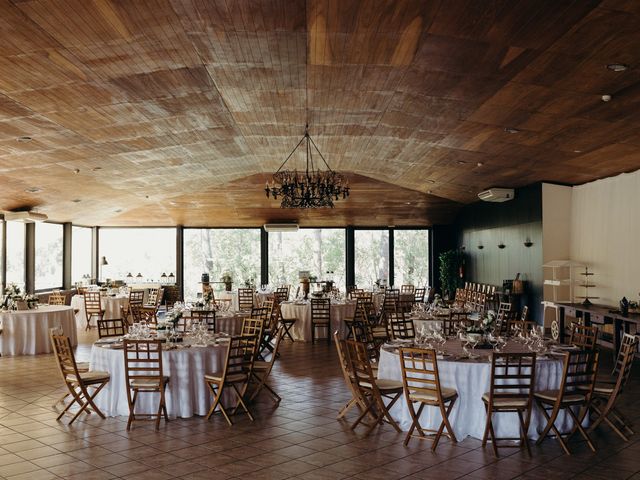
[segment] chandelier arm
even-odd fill
[[[311,137],[309,137],[309,139],[319,155],[323,161],[325,165],[329,171],[333,172],[333,171],[320,151],[315,143]]]
[[[305,136],[303,136],[298,143],[286,158],[280,166],[276,172],[277,173],[281,171],[281,170],[287,162],[295,152],[301,144],[305,138]]]

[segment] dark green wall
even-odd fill
[[[542,309],[541,304],[543,291],[542,258],[542,191],[541,184],[536,184],[517,189],[514,200],[502,203],[478,202],[465,206],[458,215],[454,224],[457,235],[457,246],[463,247],[467,257],[466,272],[466,280],[494,285],[501,288],[504,280],[514,278],[517,273],[521,273],[521,279],[525,280],[525,294],[522,298],[522,303],[529,305],[532,319],[541,320]],[[528,239],[534,244],[530,247],[525,247],[524,242]],[[497,248],[500,243],[505,245],[504,249]],[[484,249],[479,249],[478,245],[483,245]]]

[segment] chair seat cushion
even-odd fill
[[[89,362],[77,362],[76,365],[79,372],[88,372],[90,367],[90,366]]]
[[[547,403],[554,403],[560,394],[560,390],[547,390],[534,393],[535,397],[540,400]],[[576,392],[564,394],[562,403],[567,404],[582,403],[585,399],[585,394]]]
[[[151,379],[135,379],[130,382],[130,386],[133,388],[142,389],[148,389],[159,388],[160,386],[158,381]],[[162,381],[162,385],[166,384],[169,380],[169,376],[163,376]]]
[[[247,375],[244,373],[237,373],[231,374],[226,376],[225,381],[227,383],[235,383],[242,382],[247,380]],[[222,372],[213,372],[215,373],[205,374],[205,381],[220,382],[222,381]]]
[[[528,403],[528,398],[511,398],[499,397],[494,399],[493,406],[500,408],[526,408]],[[489,404],[489,392],[483,394],[482,399],[485,403]]]
[[[110,379],[110,375],[108,372],[100,371],[79,371],[80,378],[82,382],[86,385],[91,385],[97,383],[101,383]],[[73,382],[77,382],[77,379],[75,375],[71,374],[66,377],[67,381]]]
[[[416,401],[430,403],[439,401],[435,391],[422,391],[420,392],[416,392],[410,393],[409,397],[412,401]],[[457,396],[457,392],[455,389],[446,387],[441,387],[441,391],[443,400],[446,401],[454,398]]]
[[[269,367],[271,363],[272,362],[262,361],[256,361],[255,360],[253,369],[256,370],[267,370]]]
[[[403,386],[402,382],[400,381],[385,379],[377,379],[375,383],[379,390],[383,393],[389,391],[402,390]],[[371,389],[372,387],[371,383],[365,381],[361,381],[360,385],[365,388]]]

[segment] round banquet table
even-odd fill
[[[173,417],[187,418],[196,415],[206,415],[211,405],[212,396],[204,380],[205,373],[211,373],[222,369],[227,346],[219,345],[217,346],[178,348],[163,351],[163,374],[170,377],[165,394],[168,416]],[[90,364],[92,370],[108,371],[111,376],[110,381],[96,397],[96,404],[106,416],[129,416],[129,409],[125,384],[124,353],[123,348],[113,349],[106,345],[94,344],[91,351]],[[140,394],[137,403],[136,412],[156,412],[158,406],[159,394]]]
[[[215,291],[214,296],[216,300],[230,301],[231,305],[230,309],[234,311],[239,310],[239,303],[238,298],[237,291]]]
[[[129,301],[128,296],[115,296],[101,295],[101,305],[105,312],[103,318],[106,319],[116,319],[121,318],[121,307],[126,307]],[[71,300],[71,307],[75,310],[77,310],[76,319],[77,328],[84,329],[86,328],[86,319],[84,299],[84,295],[74,295]],[[91,326],[95,328],[97,317],[93,316],[91,320]]]
[[[292,326],[291,331],[295,340],[311,341],[311,305],[309,300],[302,302],[282,302],[281,306],[282,318],[296,318],[299,320]],[[343,319],[348,318],[353,318],[356,307],[356,301],[349,300],[340,303],[332,301],[330,311],[331,325],[330,336],[337,328],[342,338],[346,338],[347,330]]]
[[[43,305],[35,309],[0,313],[0,322],[2,326],[3,332],[0,336],[0,354],[4,356],[21,355],[32,355],[52,352],[51,342],[49,337],[51,328],[61,327],[65,335],[69,337],[73,346],[77,345],[77,330],[72,307],[61,305]]]
[[[489,390],[491,371],[491,365],[487,357],[473,361],[467,360],[454,360],[455,355],[438,360],[438,367],[442,386],[456,389],[459,396],[449,418],[458,442],[469,436],[479,439],[483,438],[486,419],[484,403],[480,397]],[[562,375],[562,357],[556,356],[538,357],[536,364],[535,391],[559,388]],[[402,381],[400,360],[397,350],[382,348],[380,352],[378,378]],[[497,437],[519,438],[519,423],[516,413],[494,413],[493,422]],[[403,430],[409,430],[412,422],[406,401],[403,397],[390,410],[392,416]],[[428,429],[437,430],[441,421],[440,413],[436,407],[425,407],[421,417],[421,426]],[[528,436],[535,439],[539,436],[538,431],[545,427],[546,421],[534,402]],[[572,426],[569,416],[561,412],[556,423],[563,432]],[[460,341],[450,339],[445,346],[444,351],[461,352]],[[522,350],[522,346],[509,344],[504,352]],[[488,355],[490,351],[475,350],[479,353]]]
[[[227,333],[231,335],[240,335],[242,331],[243,318],[250,316],[249,314],[234,312],[218,312],[216,315],[216,333]]]

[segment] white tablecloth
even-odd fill
[[[49,329],[62,326],[64,334],[70,338],[72,345],[77,345],[77,332],[72,308],[68,306],[48,306],[44,305],[32,310],[26,310],[0,313],[0,323],[2,323],[3,332],[0,336],[0,354],[4,356],[19,355],[32,355],[53,352],[49,336]]]
[[[449,417],[451,425],[459,442],[468,436],[482,439],[484,432],[486,416],[482,395],[489,390],[491,366],[488,362],[471,362],[438,360],[440,378],[443,386],[457,389],[459,397]],[[535,391],[558,388],[562,375],[562,360],[554,358],[538,360],[536,366]],[[381,349],[378,374],[379,379],[402,380],[400,361],[398,354]],[[519,437],[519,422],[516,413],[494,413],[493,422],[497,437]],[[412,424],[406,400],[402,397],[391,410],[392,417],[397,420],[402,430],[408,430]],[[437,429],[441,421],[440,413],[436,407],[425,407],[421,417],[421,424],[424,428]],[[535,439],[539,436],[537,430],[542,430],[547,422],[534,405],[529,430],[529,437]],[[572,426],[570,422],[563,424],[565,416],[561,413],[556,424],[566,429]]]
[[[165,396],[169,416],[187,418],[196,415],[206,415],[211,405],[212,397],[204,379],[204,374],[214,372],[222,368],[227,346],[211,346],[209,347],[194,347],[163,351],[163,373],[170,377]],[[106,416],[129,416],[129,411],[125,383],[124,360],[124,350],[93,345],[91,353],[90,365],[92,370],[108,371],[111,375],[111,380],[96,398],[96,403]],[[149,412],[156,413],[159,399],[158,394],[140,394],[136,412]]]
[[[249,314],[243,314],[232,312],[220,312],[216,314],[216,333],[221,333],[219,332],[227,333],[231,335],[241,335],[243,318],[250,316]]]
[[[311,341],[311,307],[310,302],[306,303],[298,304],[294,302],[284,302],[280,305],[283,318],[297,318],[298,320],[291,329],[294,339],[305,341]],[[344,318],[353,318],[356,306],[356,301],[348,301],[345,303],[331,303],[331,327],[330,336],[338,328],[342,337],[346,338],[346,327],[343,321]]]
[[[101,304],[103,309],[105,310],[104,319],[114,319],[121,318],[121,307],[126,307],[128,304],[128,296],[111,296],[101,295]],[[71,300],[71,307],[75,310],[77,310],[76,317],[77,328],[86,329],[86,316],[85,311],[84,296],[80,295],[74,295]],[[96,326],[97,317],[93,316],[91,320],[91,326]]]
[[[215,291],[214,294],[216,300],[229,300],[231,303],[231,310],[238,311],[239,305],[237,291]]]

